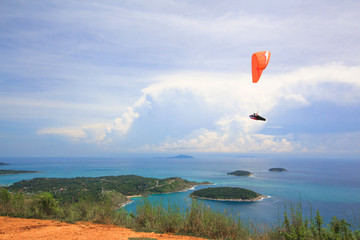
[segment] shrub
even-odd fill
[[[31,204],[31,210],[35,217],[41,217],[39,218],[48,217],[56,217],[60,214],[59,203],[53,197],[51,193],[45,192],[44,192],[35,196]]]
[[[1,213],[6,215],[10,212],[11,206],[11,202],[12,194],[11,196],[10,192],[3,188],[1,188],[0,191],[0,211]]]

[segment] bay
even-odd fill
[[[346,219],[355,225],[359,225],[360,207],[360,161],[356,159],[334,159],[294,158],[218,156],[195,156],[195,158],[182,158],[156,157],[150,156],[137,156],[105,158],[1,158],[0,162],[6,162],[12,164],[0,166],[1,169],[41,171],[38,173],[34,173],[0,176],[0,185],[9,185],[17,181],[39,177],[54,177],[61,178],[84,177],[92,177],[116,175],[127,175],[132,174],[147,177],[163,178],[170,177],[180,177],[188,180],[201,182],[206,181],[213,183],[213,186],[197,186],[196,189],[215,186],[243,187],[271,197],[257,202],[223,202],[204,200],[203,203],[216,211],[227,212],[244,220],[260,224],[272,225],[277,224],[289,202],[294,203],[301,203],[304,213],[308,216],[318,210],[326,222],[330,221],[333,216]],[[150,201],[163,204],[166,208],[169,204],[179,205],[182,209],[188,207],[192,200],[189,196],[190,191],[167,194],[155,194],[148,197]],[[246,170],[253,173],[253,177],[239,177],[225,174],[235,170]],[[136,206],[141,203],[141,198],[134,198],[132,203],[124,207],[127,211],[136,212]],[[269,172],[268,168],[279,167],[286,168],[288,172]]]

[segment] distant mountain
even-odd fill
[[[0,165],[10,165],[8,163],[0,162]]]
[[[190,155],[185,155],[181,154],[173,157],[170,158],[194,158],[194,157]]]

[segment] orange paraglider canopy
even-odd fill
[[[268,65],[271,53],[268,51],[260,51],[262,52],[257,52],[252,55],[252,77],[253,83],[257,83],[262,73],[262,72],[266,67]]]

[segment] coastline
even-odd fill
[[[124,207],[129,204],[133,202],[132,199],[133,198],[138,197],[142,197],[142,195],[132,195],[130,196],[126,196],[127,200],[127,201],[121,204],[120,207],[120,208]]]
[[[180,192],[184,192],[188,191],[195,190],[195,187],[201,185],[211,185],[211,183],[207,184],[197,184],[189,188],[185,188],[185,189],[173,192],[161,193],[155,193],[149,194],[147,195],[158,194],[168,194]],[[139,197],[143,197],[143,195],[129,195],[131,196],[126,196],[127,200],[125,203],[121,204],[120,208],[124,207],[129,204],[133,202],[132,198]]]

